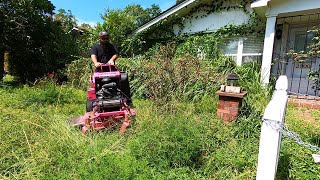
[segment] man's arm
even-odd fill
[[[108,64],[110,64],[114,65],[116,60],[118,59],[119,55],[118,54],[114,54],[110,60],[109,59]]]
[[[110,64],[115,65],[115,61],[118,59],[119,55],[118,51],[117,50],[113,44],[110,44],[111,51],[113,52],[113,56],[111,58],[108,62],[108,64]]]
[[[97,56],[94,54],[92,54],[91,57],[91,59],[93,63],[96,67],[102,65],[102,63],[99,63],[97,59]]]
[[[98,54],[98,50],[96,45],[94,45],[91,50],[91,59],[93,63],[95,66],[96,67],[103,65],[101,64],[103,63],[99,63],[98,60],[97,56]]]

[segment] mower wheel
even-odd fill
[[[129,80],[128,81],[128,76],[125,72],[121,72],[120,87],[121,91],[123,92],[126,97],[129,104],[132,104],[130,89]]]
[[[87,99],[86,108],[86,112],[90,112],[93,111],[93,104],[94,100]]]

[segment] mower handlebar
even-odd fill
[[[116,65],[106,64],[102,64],[102,65],[95,67],[93,72],[108,72],[115,71],[119,71],[118,67]]]

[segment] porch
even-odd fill
[[[319,87],[319,80],[316,79],[320,69],[320,57],[295,58],[292,52],[300,54],[300,56],[306,56],[308,51],[310,50],[310,46],[314,40],[312,39],[317,35],[310,30],[320,27],[320,12],[312,13],[289,16],[278,17],[276,21],[275,34],[271,70],[271,74],[277,77],[280,75],[286,75],[289,81],[288,88],[289,94],[298,95],[299,97],[304,96],[320,96]]]
[[[257,0],[250,5],[260,17],[266,20],[266,28],[264,42],[263,54],[261,70],[261,82],[265,84],[269,83],[271,76],[287,75],[289,83],[288,91],[291,94],[302,96],[319,96],[319,89],[317,89],[319,81],[319,77],[312,79],[310,78],[310,74],[318,75],[316,73],[319,69],[319,58],[309,58],[299,61],[291,56],[289,52],[297,52],[303,55],[309,50],[309,46],[313,40],[314,34],[310,31],[316,26],[320,26],[320,3],[316,0],[303,1],[299,0]]]

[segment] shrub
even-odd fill
[[[224,76],[234,68],[234,63],[230,61],[230,59],[220,56],[213,60],[201,60],[190,55],[185,55],[181,57],[175,57],[176,49],[176,43],[168,43],[170,44],[153,47],[159,49],[157,50],[151,49],[152,53],[147,56],[134,59],[127,60],[122,63],[121,60],[119,66],[126,70],[131,78],[131,85],[134,95],[139,98],[146,97],[151,98],[156,101],[160,106],[174,99],[185,101],[199,101],[204,95],[214,95],[214,93],[225,80]]]
[[[65,70],[65,74],[67,75],[68,79],[68,84],[74,87],[80,88],[85,90],[88,86],[89,88],[89,81],[92,70],[93,69],[91,60],[87,58],[81,58],[79,59],[74,61],[67,65],[67,67]]]

